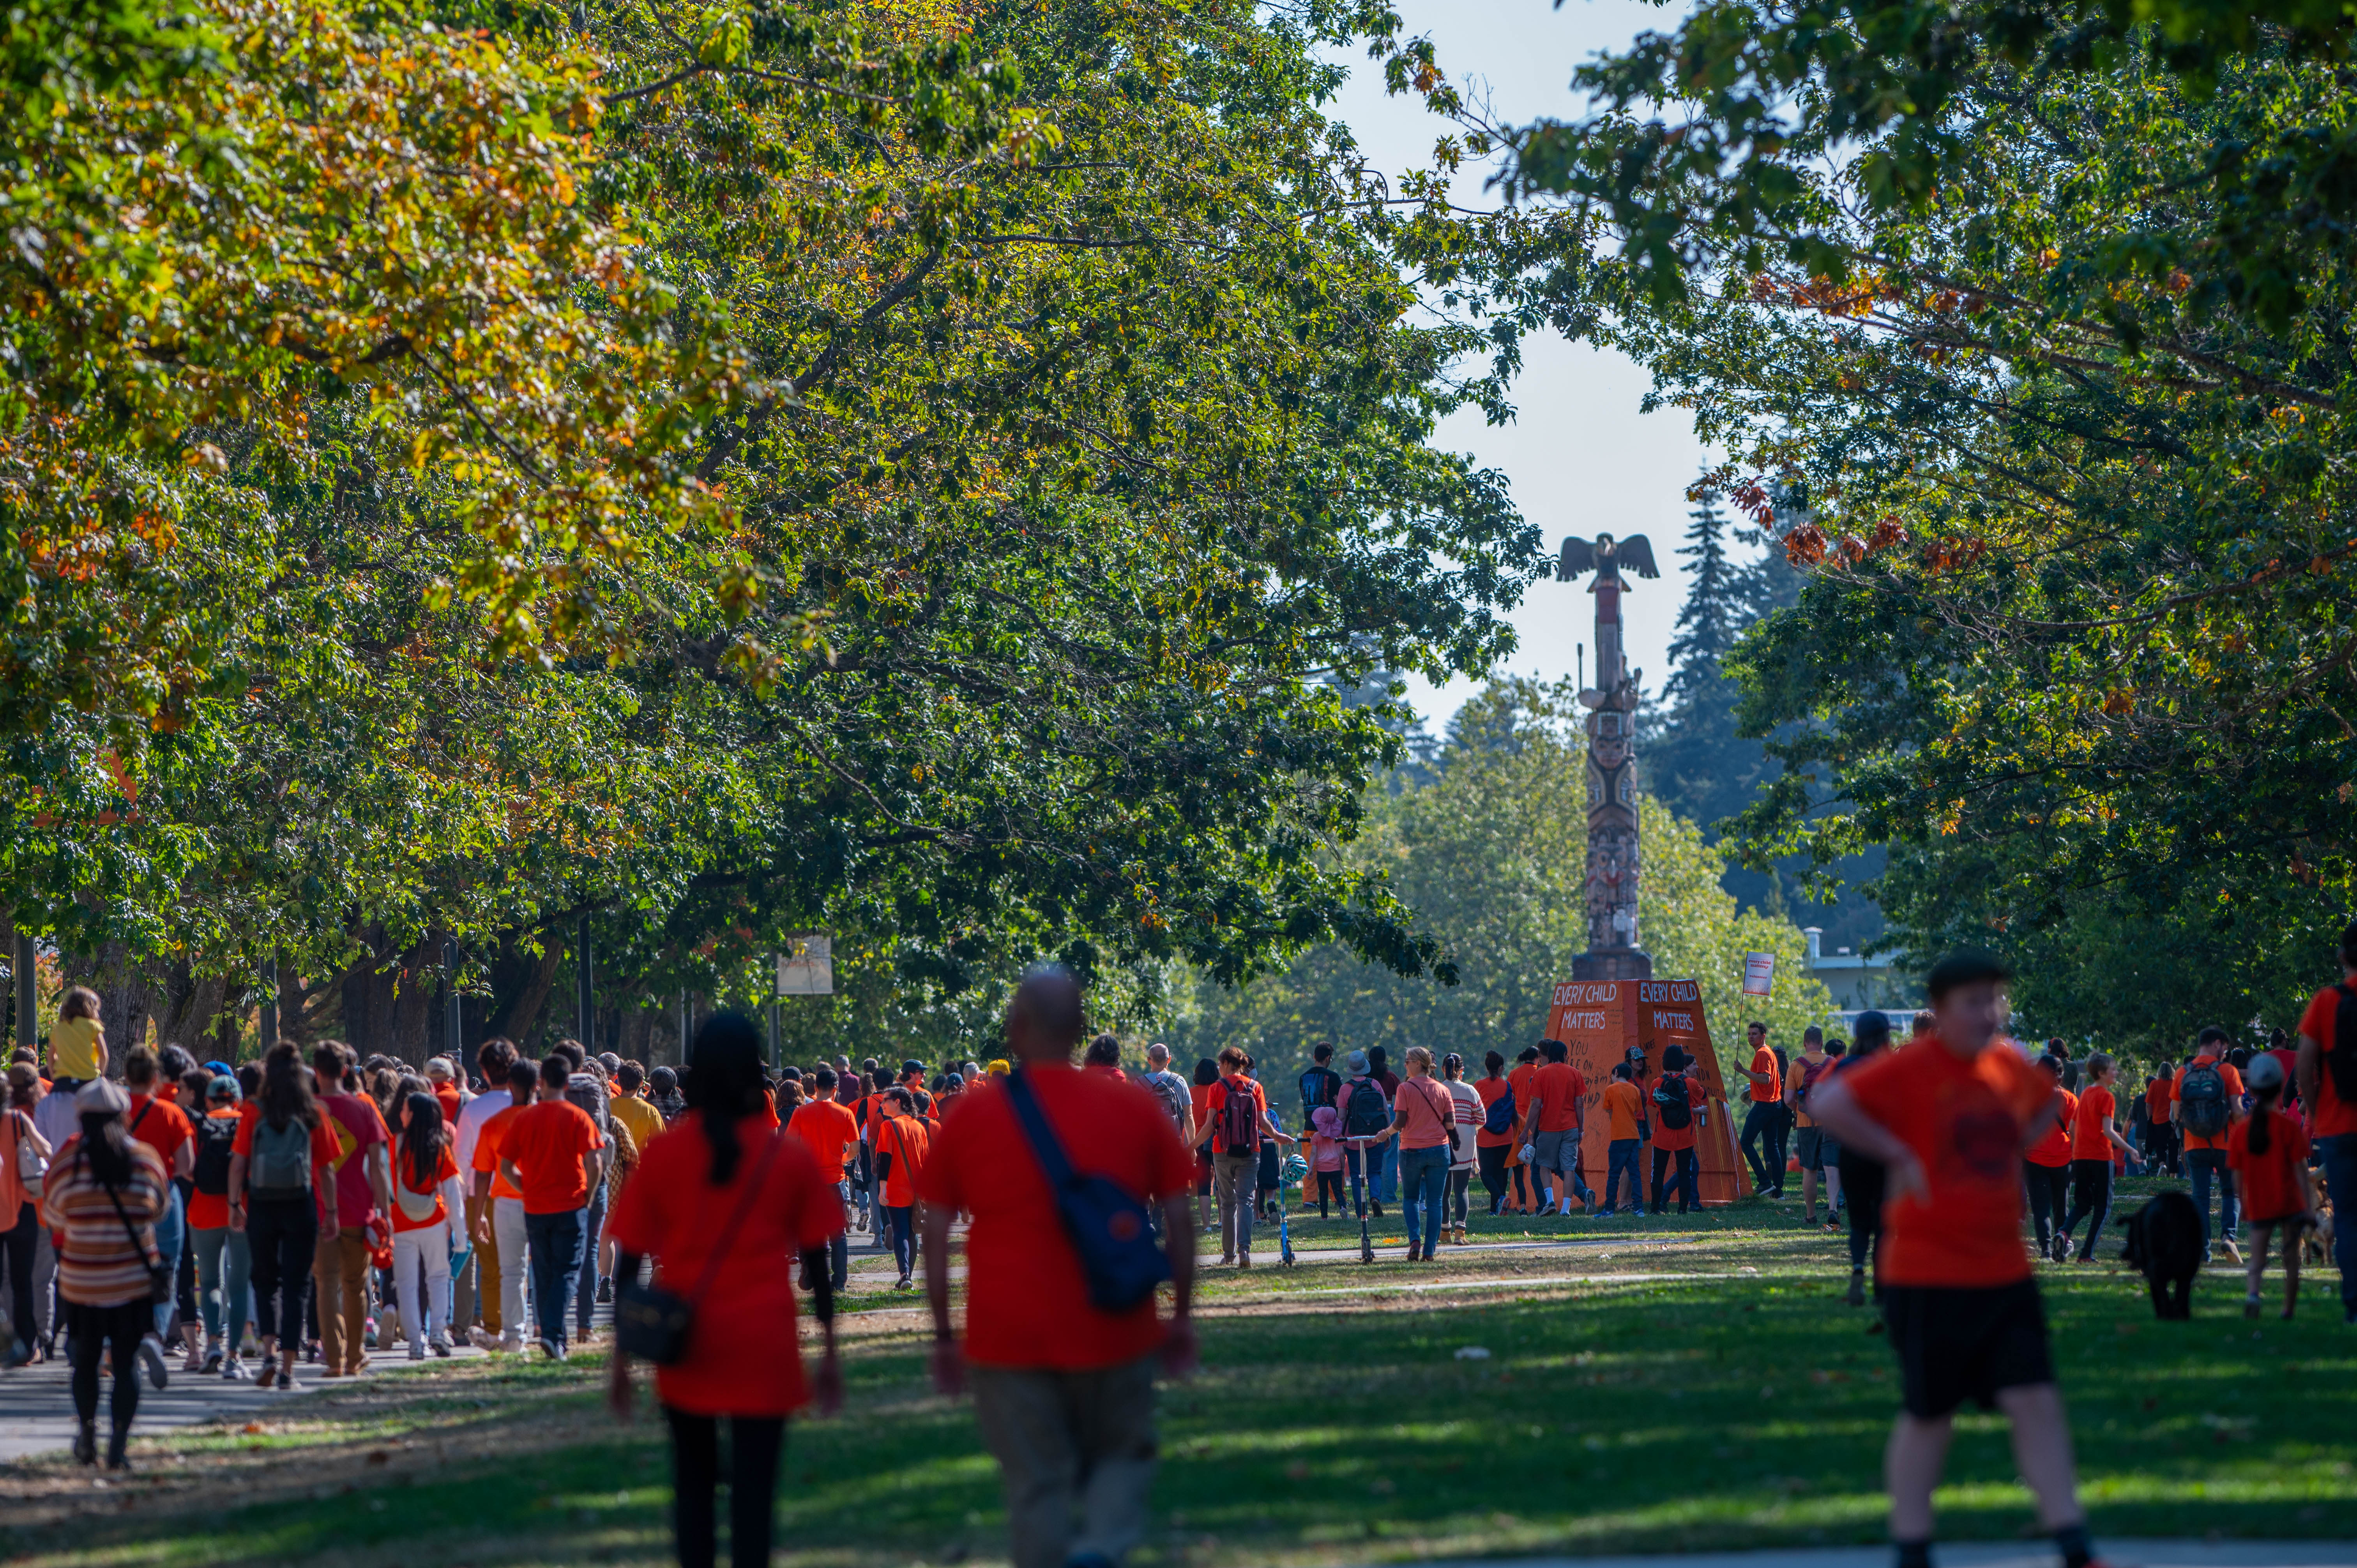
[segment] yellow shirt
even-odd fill
[[[61,1021],[49,1032],[49,1076],[89,1080],[101,1076],[97,1047],[103,1042],[103,1026],[93,1017]]]
[[[649,1101],[636,1095],[624,1095],[617,1093],[608,1101],[608,1113],[628,1129],[640,1154],[643,1155],[651,1140],[664,1130],[665,1124],[661,1112]]]

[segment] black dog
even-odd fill
[[[2127,1231],[2122,1260],[2146,1276],[2158,1318],[2164,1320],[2188,1320],[2190,1316],[2190,1285],[2201,1268],[2203,1250],[2202,1219],[2190,1197],[2179,1189],[2158,1194],[2137,1210],[2117,1221]]]

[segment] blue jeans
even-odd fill
[[[901,1277],[912,1277],[915,1259],[913,1206],[906,1207],[879,1207],[877,1212],[884,1217],[889,1235],[891,1249]]]
[[[594,1188],[590,1203],[585,1212],[584,1244],[581,1251],[581,1261],[576,1282],[576,1329],[585,1338],[591,1331],[596,1305],[598,1257],[597,1240],[603,1232],[608,1203],[608,1191],[602,1180]]]
[[[1399,1198],[1402,1176],[1399,1146],[1395,1139],[1381,1145],[1379,1152],[1379,1166],[1371,1183],[1372,1193],[1379,1201],[1396,1202]]]
[[[567,1310],[580,1269],[585,1236],[585,1209],[525,1215],[533,1297],[532,1305],[541,1337],[563,1348],[567,1348]]]
[[[186,1236],[184,1201],[177,1184],[167,1183],[167,1200],[164,1211],[155,1222],[154,1230],[157,1253],[167,1269],[176,1275]],[[178,1303],[168,1300],[154,1306],[155,1331],[159,1338],[168,1331]]]
[[[198,1299],[207,1342],[223,1346],[226,1355],[236,1356],[247,1324],[251,1251],[247,1232],[224,1227],[191,1232],[199,1276]],[[222,1340],[225,1316],[229,1337]]]
[[[1615,1211],[1620,1182],[1625,1172],[1631,1193],[1631,1208],[1641,1216],[1644,1211],[1643,1193],[1640,1178],[1640,1141],[1634,1138],[1611,1140],[1608,1145],[1608,1176],[1600,1212],[1608,1214]]]
[[[1444,1144],[1426,1148],[1401,1150],[1397,1156],[1405,1196],[1403,1205],[1408,1239],[1412,1245],[1419,1244],[1427,1258],[1437,1248],[1448,1198],[1449,1148]],[[1417,1234],[1419,1217],[1424,1224],[1421,1240]]]
[[[2237,1240],[2238,1206],[2233,1185],[2225,1175],[2225,1152],[2218,1149],[2188,1149],[2183,1156],[2190,1176],[2192,1198],[2202,1218],[2205,1261],[2212,1237],[2210,1223],[2210,1196],[2213,1179],[2218,1187],[2221,1216],[2217,1235],[2227,1240]]]
[[[2343,1314],[2357,1317],[2357,1243],[2352,1243],[2351,1233],[2357,1224],[2338,1220],[2339,1215],[2357,1216],[2357,1134],[2343,1133],[2317,1138],[2315,1145],[2321,1155],[2324,1183],[2335,1210],[2334,1259],[2341,1274]]]
[[[1379,1159],[1372,1151],[1355,1145],[1346,1144],[1344,1152],[1346,1169],[1351,1192],[1353,1214],[1362,1218],[1366,1215],[1370,1199],[1379,1202],[1373,1191]]]

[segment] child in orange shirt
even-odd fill
[[[1840,1144],[1886,1166],[1886,1232],[1880,1263],[1885,1323],[1902,1373],[1903,1404],[1884,1460],[1898,1568],[1930,1568],[1933,1496],[1950,1444],[1954,1412],[1967,1401],[2001,1410],[2011,1425],[2015,1455],[2067,1568],[2089,1568],[2094,1561],[2076,1487],[2071,1432],[2057,1386],[2034,1269],[2021,1237],[2024,1152],[2043,1138],[2061,1107],[2058,1087],[2002,1035],[2008,972],[1993,955],[1967,950],[1943,957],[1926,979],[1936,1026],[1932,1035],[1818,1086],[1811,1113]]]
[[[2286,1290],[2282,1318],[2292,1318],[2299,1285],[2301,1229],[2318,1223],[2315,1195],[2307,1166],[2310,1142],[2300,1121],[2278,1108],[2286,1079],[2280,1059],[2268,1053],[2253,1058],[2244,1077],[2255,1099],[2246,1118],[2231,1125],[2227,1142],[2227,1165],[2254,1238],[2247,1262],[2246,1318],[2257,1318],[2261,1308],[2261,1285],[2270,1240],[2279,1227],[2283,1230]]]

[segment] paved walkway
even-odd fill
[[[135,1429],[140,1434],[188,1427],[221,1419],[240,1420],[285,1411],[288,1404],[320,1390],[350,1386],[349,1380],[323,1378],[316,1365],[298,1363],[296,1389],[291,1393],[208,1375],[180,1372],[181,1358],[172,1355],[167,1387],[159,1392],[143,1383]],[[0,1402],[8,1413],[0,1426],[0,1465],[70,1447],[75,1427],[68,1365],[61,1359],[0,1373]],[[361,1374],[361,1380],[398,1375],[440,1362],[438,1358],[413,1365],[404,1348],[371,1352],[371,1366]],[[100,1415],[102,1436],[105,1429],[109,1380],[101,1378]],[[456,1348],[452,1359],[482,1359],[486,1353],[468,1346]]]

